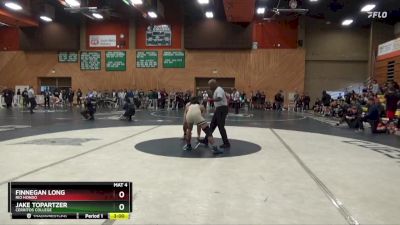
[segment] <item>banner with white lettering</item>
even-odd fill
[[[89,46],[92,47],[116,47],[116,35],[90,35],[89,38]]]
[[[147,27],[146,34],[146,46],[171,46],[172,35],[172,31],[170,26],[168,25],[151,25]]]
[[[386,58],[394,57],[398,55],[400,55],[400,38],[397,38],[397,39],[381,44],[378,48],[378,60],[382,60]]]

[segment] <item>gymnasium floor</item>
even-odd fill
[[[220,156],[212,156],[207,148],[201,147],[190,153],[182,152],[182,112],[170,111],[138,111],[133,122],[118,121],[119,112],[101,112],[96,115],[96,121],[83,121],[78,112],[57,111],[47,112],[39,110],[33,115],[23,112],[0,109],[0,194],[0,224],[296,224],[400,224],[400,137],[384,135],[374,136],[368,132],[357,133],[344,127],[335,127],[329,119],[312,117],[308,114],[281,112],[243,112],[238,116],[230,115],[227,120],[227,131],[232,143],[230,151]],[[129,221],[88,220],[48,221],[11,220],[7,210],[7,184],[11,181],[132,181],[134,185],[133,215]],[[220,137],[217,129],[213,135]]]

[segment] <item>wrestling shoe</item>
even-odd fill
[[[208,144],[208,139],[204,138],[205,139],[199,139],[198,142],[206,146],[207,148]]]
[[[212,152],[214,155],[223,154],[224,152],[224,151],[220,149],[216,146],[213,146],[212,148]]]
[[[184,151],[191,151],[192,150],[192,146],[190,145],[185,145],[183,148]]]

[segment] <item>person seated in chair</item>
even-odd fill
[[[123,107],[124,111],[125,110],[124,114],[120,117],[121,121],[123,119],[127,119],[128,121],[132,121],[132,116],[135,115],[135,107],[134,103],[132,103],[129,97],[126,97],[125,99],[125,103]]]
[[[361,113],[362,113],[359,108],[355,105],[354,104],[351,108],[347,109],[346,113],[344,117],[344,121],[347,123],[349,128],[354,129],[358,129],[360,128],[359,125],[362,118],[361,117]]]
[[[96,103],[95,99],[91,93],[85,100],[84,106],[85,104],[85,108],[81,113],[81,114],[85,119],[90,120],[94,120],[94,115],[96,111]]]
[[[379,133],[377,129],[380,118],[379,113],[379,106],[380,105],[376,104],[375,98],[371,97],[368,100],[368,105],[369,105],[367,114],[364,116],[363,116],[358,125],[359,129],[359,131],[363,131],[364,129],[363,122],[367,122],[371,125],[371,129],[372,133]]]

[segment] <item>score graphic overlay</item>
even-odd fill
[[[8,211],[11,215],[12,219],[114,219],[129,219],[132,208],[132,182],[10,182],[8,185]]]

